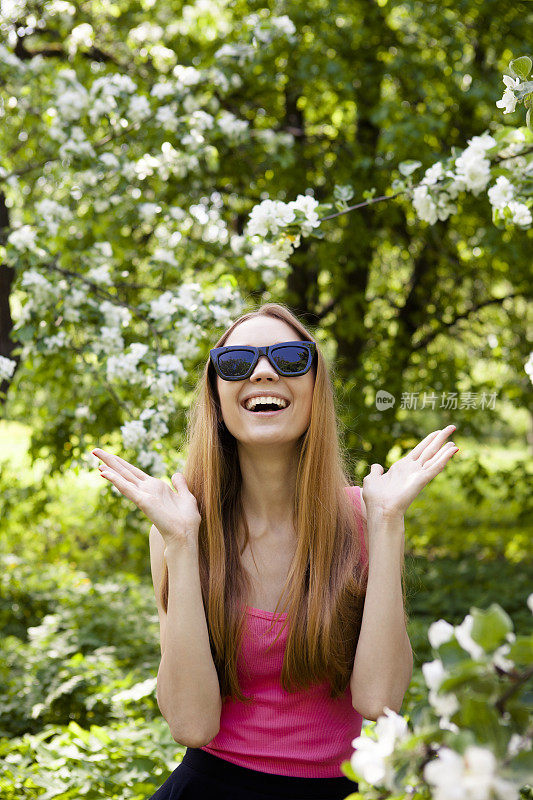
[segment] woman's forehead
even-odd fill
[[[279,320],[271,319],[267,319],[258,320],[247,320],[237,326],[231,333],[224,344],[228,346],[238,345],[261,346],[288,341],[297,340],[299,337],[296,332],[291,327]]]

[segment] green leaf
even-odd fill
[[[506,735],[506,729],[501,726],[497,712],[489,705],[487,701],[472,697],[468,697],[464,699],[462,707],[454,719],[459,716],[462,724],[471,729],[474,733],[479,742],[484,743],[496,744],[499,754],[505,753],[506,745],[505,737]]]
[[[407,160],[402,162],[397,166],[401,174],[406,177],[410,175],[417,169],[422,165],[422,162],[413,160]]]
[[[352,780],[357,782],[357,778],[354,771],[350,761],[346,760],[346,761],[342,762],[340,766],[341,771],[343,772],[345,776]]]
[[[533,750],[528,751],[523,751],[519,753],[508,763],[512,774],[520,777],[524,780],[530,780],[533,773]]]
[[[532,92],[533,92],[533,81],[528,81],[521,84],[515,89],[512,90],[517,100],[523,100],[524,97]]]
[[[510,645],[510,649],[507,655],[516,664],[531,665],[533,662],[533,635],[528,636],[518,636],[514,642]]]
[[[507,633],[513,630],[513,624],[511,619],[507,613],[497,604],[493,603],[487,610],[480,610],[474,607],[471,611],[473,618],[473,622],[471,635],[473,640],[482,646],[487,652],[491,652],[505,642],[505,637]]]
[[[532,133],[533,131],[533,122],[531,116],[531,109],[528,109],[526,116],[526,123],[528,128]]]
[[[532,65],[532,59],[528,56],[522,56],[512,60],[509,64],[509,68],[515,73],[515,75],[523,80],[527,79],[531,71]]]

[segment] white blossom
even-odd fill
[[[437,207],[426,185],[418,186],[413,189],[413,198],[412,202],[419,218],[433,225],[437,220]]]
[[[311,232],[313,228],[319,227],[320,221],[316,209],[319,204],[317,200],[310,196],[301,194],[297,196],[296,200],[289,203],[289,208],[302,211],[305,217],[304,221],[301,224],[301,232],[303,236]]]
[[[180,65],[178,64],[173,68],[172,73],[176,79],[176,86],[181,89],[190,87],[198,84],[202,79],[202,73],[193,67]]]
[[[104,316],[105,325],[112,327],[117,327],[129,325],[131,318],[131,312],[126,308],[106,300],[99,303],[99,310]]]
[[[164,128],[164,130],[174,132],[178,129],[179,121],[175,106],[173,105],[165,105],[158,108],[155,117],[156,122]]]
[[[176,311],[179,305],[177,298],[169,291],[167,291],[149,302],[149,308],[148,315],[155,320],[164,323],[169,323],[172,317]]]
[[[76,83],[75,87],[62,85],[56,96],[56,108],[61,119],[66,122],[70,122],[78,120],[82,115],[88,103],[89,96],[87,90],[80,84]]]
[[[138,449],[143,444],[144,444],[147,438],[147,432],[142,422],[138,420],[132,420],[123,424],[120,429],[122,434],[124,446],[128,448]]]
[[[504,657],[510,652],[510,646],[507,642],[495,650],[492,655],[492,661],[494,665],[505,671],[509,671],[515,668],[514,662],[511,660]]]
[[[496,102],[496,106],[503,109],[503,113],[505,114],[514,112],[516,106],[517,100],[516,96],[514,94],[514,90],[520,86],[520,81],[517,77],[516,79],[510,76],[504,75],[503,77],[503,81],[506,87],[501,100]]]
[[[137,210],[141,219],[149,222],[153,220],[162,209],[157,203],[142,203],[137,206]]]
[[[512,214],[512,222],[517,225],[526,227],[530,225],[532,221],[532,216],[528,207],[523,203],[511,199],[507,206]]]
[[[463,152],[455,161],[455,167],[456,173],[463,181],[466,189],[470,191],[476,196],[485,188],[490,178],[490,161],[484,157],[484,152],[481,148],[473,147],[468,147]]]
[[[384,708],[385,713],[379,716],[373,730],[377,737],[377,741],[363,734],[352,741],[352,745],[355,749],[351,757],[351,765],[355,772],[360,774],[364,780],[373,785],[382,785],[391,790],[394,788],[394,775],[390,757],[393,753],[397,743],[409,736],[406,720],[388,707]]]
[[[36,246],[36,239],[37,231],[29,225],[25,224],[15,229],[8,235],[7,240],[10,244],[18,250],[35,250]]]
[[[151,96],[155,97],[158,99],[164,99],[164,98],[172,95],[176,96],[176,88],[175,84],[169,81],[159,82],[153,85],[150,92]]]
[[[106,285],[112,285],[113,282],[110,273],[110,269],[109,265],[105,264],[100,266],[92,268],[89,272],[87,276],[88,279],[96,283]]]
[[[501,209],[507,205],[513,198],[515,193],[515,187],[506,176],[499,175],[496,182],[487,192],[489,200],[492,206],[496,208]]]
[[[141,122],[150,117],[152,112],[151,111],[150,105],[146,97],[141,95],[132,95],[130,99],[128,108],[127,115],[132,122]]]
[[[248,236],[258,235],[263,237],[270,233],[277,234],[279,230],[294,221],[295,217],[294,211],[291,206],[280,201],[275,201],[268,199],[263,201],[252,209],[247,227]]]
[[[473,625],[473,616],[468,614],[460,625],[454,628],[455,634],[455,638],[463,650],[467,651],[474,660],[482,659],[485,654],[485,652],[483,648],[471,638],[471,632]]]
[[[7,380],[11,379],[17,364],[15,360],[10,359],[0,355],[0,380]]]
[[[81,23],[73,28],[70,33],[66,38],[69,54],[72,58],[76,53],[80,47],[89,48],[94,44],[94,39],[95,35],[92,26],[88,23]]]
[[[437,162],[427,169],[421,182],[423,184],[432,185],[436,183],[440,178],[444,176],[444,171],[443,166],[441,162]]]
[[[248,121],[238,119],[233,113],[223,110],[216,119],[216,123],[225,135],[231,138],[232,137],[239,136],[247,130],[249,126]]]
[[[134,43],[141,44],[145,42],[152,42],[154,43],[160,40],[164,34],[163,28],[159,25],[147,21],[142,23],[135,28],[130,29],[127,35]]]
[[[436,758],[425,765],[423,771],[424,778],[434,789],[432,793],[433,800],[490,800],[494,797],[504,800],[516,800],[517,794],[517,789],[513,784],[498,777],[496,773],[496,760],[494,754],[487,748],[480,747],[476,745],[469,745],[462,755],[445,746],[441,747]]]
[[[287,268],[289,258],[294,248],[288,239],[281,239],[273,243],[263,241],[253,245],[251,253],[245,254],[244,258],[246,264],[249,269],[258,270],[266,267],[272,269],[283,270]]]
[[[181,378],[184,378],[187,374],[180,359],[177,356],[170,354],[160,355],[157,359],[157,367],[160,372],[168,372],[176,374]]]
[[[24,71],[26,67],[23,61],[16,56],[2,44],[0,44],[0,62],[6,64],[7,66],[15,68],[21,71]]]
[[[70,132],[70,137],[63,143],[59,149],[59,154],[62,159],[71,156],[76,156],[94,159],[96,158],[96,154],[90,142],[86,139],[84,130],[79,126],[74,126]]]
[[[124,349],[124,340],[120,332],[120,329],[116,327],[102,326],[99,331],[99,338],[94,343],[95,350],[111,355],[121,351]]]
[[[143,423],[148,420],[148,432],[153,439],[160,439],[168,433],[168,427],[165,422],[161,413],[156,408],[146,408],[140,414],[139,418]]]
[[[454,627],[444,619],[440,619],[431,624],[428,629],[428,639],[431,645],[434,649],[438,649],[443,644],[450,641],[454,634]]]
[[[50,353],[52,352],[56,352],[62,348],[68,347],[69,343],[66,333],[63,329],[56,334],[52,336],[43,338],[42,341],[46,352]]]
[[[526,371],[529,375],[533,383],[533,352],[530,354],[525,366]],[[527,603],[528,607],[533,615],[533,592],[527,597]]]
[[[148,351],[147,345],[140,343],[132,343],[130,346],[130,352],[125,352],[118,355],[113,355],[108,358],[106,368],[107,378],[110,382],[115,381],[127,381],[132,383],[136,383],[142,380],[142,376],[138,372],[137,367],[140,360]]]
[[[59,297],[60,292],[60,288],[49,281],[42,275],[34,270],[29,269],[24,272],[21,279],[21,286],[28,289],[34,299],[36,306],[40,306],[47,307],[54,304]]]
[[[150,56],[156,69],[161,72],[166,72],[176,63],[177,57],[175,51],[160,44],[154,44],[150,50]]]
[[[271,17],[270,21],[273,27],[277,29],[280,32],[288,36],[292,35],[296,32],[296,28],[294,24],[290,18],[286,14],[278,17]]]

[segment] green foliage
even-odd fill
[[[527,75],[529,45],[522,3],[454,2],[442,8],[412,0],[368,4],[367,0],[338,4],[248,3],[185,5],[179,0],[152,4],[125,1],[118,4],[88,3],[56,14],[48,4],[27,3],[27,25],[5,23],[19,38],[20,69],[0,59],[4,115],[0,131],[8,223],[0,240],[1,260],[8,229],[38,224],[45,256],[31,250],[15,259],[12,295],[17,345],[38,344],[23,357],[8,391],[9,415],[33,423],[32,458],[45,457],[52,471],[82,460],[94,444],[106,447],[123,422],[138,418],[148,396],[105,381],[105,357],[92,349],[100,337],[102,301],[136,310],[124,333],[125,345],[146,340],[154,351],[174,350],[170,329],[148,329],[147,303],[159,295],[194,280],[206,295],[230,277],[246,300],[278,299],[299,310],[335,352],[336,380],[349,455],[364,467],[370,452],[381,463],[400,434],[416,439],[427,430],[427,415],[420,409],[400,409],[401,392],[480,392],[495,384],[499,394],[496,407],[482,414],[468,406],[442,407],[438,417],[451,411],[459,428],[488,443],[499,424],[506,444],[515,436],[514,424],[505,417],[504,403],[526,408],[532,389],[522,370],[530,348],[523,330],[528,297],[531,231],[505,231],[505,213],[495,226],[487,200],[459,195],[457,216],[433,226],[419,223],[409,203],[385,202],[326,222],[292,255],[289,273],[272,278],[262,262],[251,268],[228,238],[241,236],[250,209],[264,196],[289,200],[310,189],[321,204],[334,200],[341,211],[348,200],[333,189],[347,186],[354,201],[382,194],[409,165],[426,165],[463,149],[470,138],[507,121],[495,106],[508,65]],[[152,114],[139,123],[130,112],[128,92],[117,92],[116,107],[91,119],[86,109],[77,116],[56,85],[63,70],[71,70],[83,93],[103,78],[120,75],[136,83],[134,97],[146,101]],[[191,319],[191,329],[201,331],[200,346],[184,359],[187,375],[170,399],[176,411],[161,452],[168,462],[174,458],[175,439],[183,435],[192,377],[205,362],[208,346],[225,322],[200,315]],[[21,278],[32,267],[53,280],[62,275],[66,285],[51,305],[41,304],[29,314]],[[199,82],[169,95],[170,129],[154,121],[160,104],[151,93],[155,85],[173,82],[173,66],[199,70]],[[247,128],[242,136],[224,132],[216,122],[188,141],[199,113],[213,120],[230,113]],[[107,241],[112,284],[86,285],[97,248]],[[213,241],[189,209],[196,203],[213,211],[229,235]],[[53,199],[69,218],[48,230],[36,211],[38,202]],[[134,168],[143,160],[162,156],[176,154],[176,169]],[[294,23],[295,36],[275,32],[270,19],[283,12]],[[86,140],[86,149],[61,157],[60,148],[75,132]],[[373,398],[380,387],[396,396],[394,408],[378,412]],[[67,335],[66,347],[50,347],[44,340],[59,331]],[[73,293],[89,291],[79,323]],[[91,26],[94,46],[74,33],[80,25]],[[36,52],[42,54],[35,72],[24,74]],[[509,136],[516,135],[522,109],[511,120]],[[161,209],[151,217],[141,213],[143,203]],[[164,257],[165,229],[175,236]],[[75,413],[88,402],[91,411],[85,419]],[[183,211],[183,220],[169,219],[170,209]],[[499,339],[497,347],[487,343],[490,333]]]
[[[9,736],[38,732],[46,725],[74,720],[81,725],[102,724],[113,719],[123,720],[140,714],[148,720],[159,715],[155,695],[155,676],[160,655],[158,621],[152,587],[125,573],[119,573],[106,581],[92,583],[84,573],[72,570],[65,564],[42,565],[37,573],[34,561],[5,556],[2,560],[2,586],[0,616],[2,630],[10,633],[3,636],[1,646],[0,689],[3,699],[0,711],[0,735]],[[135,686],[141,691],[130,697],[125,691]]]
[[[62,726],[48,726],[36,735],[27,734],[15,739],[0,739],[0,794],[3,800],[49,800],[53,798],[68,800],[83,797],[88,799],[105,798],[109,800],[144,800],[154,793],[181,761],[184,751],[172,738],[165,722],[160,718],[149,722],[140,718],[124,722],[100,726],[93,724],[84,729],[73,721]]]

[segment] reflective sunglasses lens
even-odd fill
[[[276,349],[271,355],[279,370],[287,374],[293,374],[303,371],[307,367],[309,359],[309,351],[306,347],[302,347],[297,345],[287,345]]]
[[[246,375],[253,361],[254,356],[253,353],[245,350],[234,350],[220,355],[218,359],[218,367],[225,377],[238,377]]]

